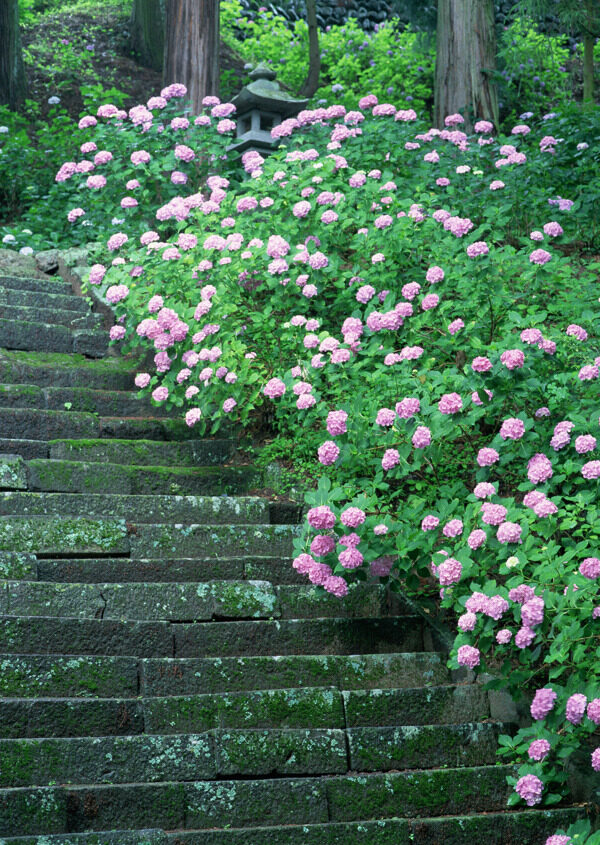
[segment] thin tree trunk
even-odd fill
[[[597,0],[587,0],[585,7],[586,16],[585,27],[583,35],[584,54],[583,59],[583,101],[594,101],[594,53],[595,37],[598,32],[598,19]]]
[[[186,85],[194,113],[199,113],[202,107],[202,98],[208,95],[219,95],[219,0],[167,0],[166,28],[163,79],[165,85],[177,82]]]
[[[130,47],[140,64],[161,72],[163,67],[165,22],[165,0],[134,0],[130,21]]]
[[[15,110],[21,105],[25,98],[26,92],[26,84],[24,68],[22,57],[22,50],[18,18],[18,0],[0,0],[0,104]]]
[[[496,49],[493,0],[438,0],[436,43],[436,62],[434,104],[434,123],[442,128],[445,116],[459,112],[465,119],[467,129],[471,128],[475,120],[484,118],[491,121],[497,127],[499,123],[499,112],[496,88],[493,79]]]
[[[298,95],[306,99],[312,97],[316,91],[319,85],[320,69],[320,54],[317,19],[316,14],[317,9],[316,0],[306,0],[307,18],[309,37],[309,68],[307,77]]]

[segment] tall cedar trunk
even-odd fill
[[[130,21],[130,48],[140,63],[145,66],[161,72],[163,68],[165,24],[165,0],[134,0]]]
[[[434,103],[434,123],[442,128],[445,116],[459,112],[465,117],[467,128],[471,128],[474,121],[482,118],[492,121],[498,128],[499,116],[497,93],[493,78],[496,48],[493,0],[438,0],[436,47],[436,61]]]
[[[593,101],[594,97],[594,47],[600,24],[600,20],[598,8],[598,0],[588,0],[585,4],[585,21],[583,37],[584,54],[583,61],[583,101]]]
[[[166,28],[163,79],[165,85],[176,82],[186,84],[194,113],[200,113],[203,96],[219,94],[219,0],[167,0]]]
[[[12,109],[17,109],[24,99],[26,94],[26,85],[22,54],[22,50],[18,18],[18,0],[0,0],[0,105],[7,105]]]
[[[309,98],[313,96],[319,86],[320,68],[320,54],[318,32],[318,27],[316,14],[317,8],[316,0],[306,0],[307,19],[309,34],[309,68],[307,77],[299,93],[299,96]]]

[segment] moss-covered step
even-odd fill
[[[0,616],[0,654],[77,656],[88,655],[155,657],[172,657],[174,653],[173,627],[169,622],[151,621],[125,621],[109,619],[81,619],[58,617],[38,617]]]
[[[345,728],[343,705],[340,691],[334,688],[300,688],[256,690],[187,696],[152,697],[143,699],[145,730],[151,733],[184,733],[207,730],[214,728]]]
[[[0,318],[0,347],[8,349],[29,350],[34,344],[37,351],[60,352],[76,352],[93,358],[102,357],[108,349],[108,333],[103,331],[89,330],[72,330],[66,326],[46,324],[37,322],[22,322],[18,324],[10,320]]]
[[[0,438],[0,453],[9,454],[16,454],[27,460],[41,458],[49,458],[49,446],[47,442],[27,439]]]
[[[56,309],[47,308],[42,305],[36,306],[27,306],[5,305],[0,302],[0,316],[4,319],[19,322],[31,322],[66,326],[72,329],[100,329],[103,325],[103,318],[100,314],[86,313],[74,310]]]
[[[97,440],[56,440],[49,443],[49,458],[73,461],[100,462],[112,464],[182,466],[206,466],[224,464],[231,456],[235,448],[235,441],[228,439],[189,440],[185,442],[157,442],[149,440]]]
[[[359,690],[410,687],[422,682],[432,685],[449,683],[449,671],[446,666],[446,656],[435,652],[397,653],[336,655],[304,654],[299,655],[200,658],[145,659],[140,661],[140,694],[147,697],[186,696],[207,693],[225,693],[232,694],[236,691],[249,691],[294,688],[334,687],[340,690]]]
[[[277,587],[277,591],[282,618],[343,617],[356,618],[379,617],[398,614],[411,614],[411,606],[399,597],[392,601],[388,590],[380,584],[353,584],[343,601],[309,584],[295,585],[282,585]]]
[[[0,772],[0,787],[49,786],[56,782],[81,784],[112,783],[148,783],[175,780],[189,781],[198,778],[213,779],[216,774],[215,736],[213,732],[198,734],[164,736],[152,735],[131,735],[111,737],[79,737],[0,740],[0,755],[3,763]]]
[[[244,580],[269,581],[274,584],[298,583],[299,578],[292,566],[292,558],[258,557],[223,557],[207,559],[189,558],[164,558],[144,559],[116,558],[42,558],[38,561],[33,555],[26,563],[22,554],[0,553],[0,578],[63,582],[100,583],[111,582],[201,582],[215,580]]]
[[[130,495],[219,495],[233,492],[242,493],[260,485],[263,473],[251,466],[231,467],[212,466],[206,467],[134,466],[130,465],[51,460],[35,460],[27,462],[28,474],[28,489],[32,491],[79,493],[112,493]]]
[[[327,795],[331,821],[340,821],[396,817],[400,807],[403,817],[449,815],[500,810],[504,809],[511,790],[506,781],[507,776],[514,775],[515,769],[508,766],[484,766],[480,767],[450,768],[392,773],[376,773],[329,779],[327,783]]]
[[[28,290],[44,292],[73,293],[72,285],[60,276],[42,277],[21,275],[19,276],[8,273],[2,273],[0,276],[0,286],[22,290]]]
[[[0,515],[47,516],[87,516],[125,519],[130,522],[155,524],[162,523],[253,524],[265,524],[269,522],[269,502],[261,497],[239,496],[198,496],[136,495],[112,493],[39,493],[27,492],[19,493],[9,490],[0,493]],[[0,473],[2,465],[2,458],[0,454]],[[178,580],[176,577],[164,580]]]
[[[418,651],[423,649],[422,621],[417,617],[395,617],[387,619],[355,619],[333,618],[298,620],[266,620],[223,622],[216,624],[184,624],[172,626],[175,643],[175,653],[182,657],[213,656],[218,657],[256,655],[344,654],[389,652],[395,649],[399,651]]]
[[[4,454],[0,453],[0,490],[18,491],[27,489],[27,474],[25,462],[20,456],[12,454]]]
[[[176,525],[133,525],[131,537],[131,557],[150,558],[167,556],[176,557],[200,557],[207,558],[218,557],[226,551],[228,556],[249,555],[280,555],[287,556],[291,554],[293,537],[299,532],[299,526],[277,525],[221,525],[211,526],[199,524]]]
[[[204,622],[217,618],[252,619],[279,617],[280,613],[275,590],[268,581],[233,581],[178,584],[174,583],[92,584],[5,581],[0,583],[0,613],[7,615],[66,617],[70,619],[100,618],[107,619]]]
[[[458,723],[464,721],[477,721],[489,718],[489,700],[486,691],[479,684],[457,685],[441,684],[431,688],[422,686],[410,688],[346,690],[343,694],[346,717],[348,727],[367,726],[426,725]]]
[[[133,657],[90,656],[26,655],[1,654],[0,659],[0,695],[4,698],[72,698],[85,697],[136,696],[138,692],[138,660]]]
[[[279,776],[341,774],[348,771],[348,758],[346,748],[345,731],[337,729],[278,729],[271,728],[262,730],[228,729],[214,731],[217,775],[221,777],[244,776]]]
[[[52,411],[37,409],[11,408],[0,408],[0,431],[10,434],[12,438],[46,441],[68,434],[71,438],[94,438],[100,435],[100,422],[98,418],[91,414],[66,411]]]
[[[0,408],[31,408],[42,409],[46,407],[45,399],[41,388],[35,385],[25,384],[0,384]]]
[[[131,359],[113,357],[91,360],[82,355],[41,352],[0,350],[0,382],[8,384],[35,384],[42,387],[75,386],[111,390],[134,390],[135,364]]]
[[[174,840],[169,840],[166,833],[161,830],[150,830],[146,829],[134,831],[118,830],[73,834],[62,834],[39,837],[10,837],[0,839],[0,845],[169,845]]]
[[[127,735],[144,733],[144,718],[142,702],[136,698],[66,699],[62,698],[12,699],[0,698],[3,718],[0,724],[0,738],[25,738]]]
[[[37,565],[37,559],[35,555],[24,552],[0,552],[0,579],[14,579],[37,580],[38,576]]]
[[[127,553],[129,549],[129,539],[125,520],[57,517],[0,516],[0,551],[35,552],[54,555],[83,553],[88,554],[100,553],[111,554]]]
[[[451,767],[493,765],[496,759],[499,732],[506,733],[506,728],[498,723],[486,722],[472,722],[457,724],[384,727],[363,727],[351,728],[347,730],[351,770],[363,772],[376,772],[404,769],[430,769],[447,766]]]
[[[66,293],[50,293],[46,291],[36,291],[29,289],[19,289],[5,285],[0,281],[0,313],[3,306],[24,307],[36,308],[40,307],[52,311],[60,311],[67,310],[82,314],[90,313],[90,303],[81,297]]]
[[[192,435],[192,430],[187,426],[182,418],[167,418],[161,419],[150,416],[143,418],[99,417],[100,431],[98,436],[109,439],[118,439],[168,441],[187,441]],[[62,434],[56,436],[74,438],[69,430],[65,429]],[[78,439],[76,434],[74,439]]]
[[[222,558],[206,560],[188,558],[170,559],[90,558],[43,559],[34,562],[36,575],[10,575],[10,564],[3,565],[0,556],[0,577],[18,579],[64,582],[97,583],[114,582],[195,582],[215,580],[242,580],[246,577],[245,568],[248,561],[244,558]],[[252,576],[250,580],[273,580],[266,577],[256,577]],[[15,571],[19,571],[18,563],[14,562]],[[287,566],[291,567],[291,561],[287,561]]]
[[[105,416],[142,417],[150,416],[160,418],[173,415],[172,411],[160,405],[153,406],[151,401],[147,398],[139,398],[136,392],[128,391],[102,390],[85,387],[44,387],[42,391],[44,402],[43,407],[55,410],[63,410],[65,407],[70,410],[101,414]]]

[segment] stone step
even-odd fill
[[[250,727],[233,727],[198,729],[193,733],[153,733],[150,727],[144,734],[0,739],[0,753],[3,764],[0,773],[0,787],[47,786],[58,781],[64,784],[149,783],[168,780],[187,781],[200,777],[208,779],[237,776],[274,776],[343,774],[349,771],[384,771],[394,769],[432,769],[445,766],[460,767],[491,765],[495,760],[497,737],[503,725],[490,723],[472,724],[398,727],[392,729],[356,728],[348,730],[348,752],[346,746],[346,733],[343,728],[327,727],[254,729]]]
[[[49,441],[68,437],[72,439],[87,439],[108,438],[162,441],[186,441],[190,435],[190,430],[182,419],[163,419],[152,417],[126,419],[111,417],[99,417],[94,414],[84,412],[15,408],[0,408],[0,431],[11,434],[11,438],[41,441]]]
[[[393,770],[422,769],[434,769],[447,766],[452,767],[494,765],[497,755],[499,733],[507,733],[507,727],[499,723],[474,723],[411,726],[367,727],[351,728],[347,730],[349,753],[349,770],[363,772],[381,772]]]
[[[472,684],[454,685],[440,683],[433,687],[420,686],[411,688],[373,689],[356,689],[343,691],[347,727],[368,726],[380,727],[400,725],[430,725],[478,721],[490,718],[488,696],[481,686]]]
[[[0,612],[4,615],[35,617],[46,616],[86,619],[195,622],[205,622],[217,619],[244,619],[280,617],[282,612],[276,589],[267,581],[234,581],[179,584],[175,583],[103,584],[85,584],[14,581],[2,581],[0,585]]]
[[[332,822],[202,830],[183,829],[165,832],[160,830],[112,831],[61,834],[44,836],[42,843],[37,837],[9,837],[2,840],[3,845],[441,845],[471,845],[475,843],[498,843],[502,845],[538,845],[559,828],[565,829],[583,815],[583,810],[567,808],[553,809],[537,809],[412,820],[395,818],[374,821]]]
[[[0,350],[0,382],[7,384],[35,384],[42,387],[83,387],[110,390],[134,390],[135,362],[122,358],[113,357],[91,360],[82,355],[55,353],[39,353],[28,351],[12,351]]]
[[[7,289],[9,288],[21,291],[29,291],[73,295],[72,285],[58,276],[46,279],[4,275],[0,275],[0,287]]]
[[[128,440],[54,440],[49,443],[49,454],[42,457],[64,460],[136,465],[164,466],[201,466],[218,465],[226,462],[235,452],[235,442],[230,439],[189,440],[185,442],[165,442],[146,440],[137,440],[133,442]]]
[[[101,737],[83,737],[0,740],[2,767],[0,771],[0,787],[47,786],[57,782],[64,784],[141,783],[163,782],[167,780],[190,781],[199,778],[211,780],[222,777],[247,776],[279,776],[345,774],[349,769],[345,732],[338,729],[280,729],[256,730],[231,728],[188,734],[156,735],[151,734]]]
[[[494,766],[378,774],[344,775],[321,777],[253,779],[108,785],[29,787],[0,790],[0,834],[22,834],[74,832],[123,828],[131,830],[149,826],[173,831],[179,829],[210,831],[216,828],[315,824],[396,818],[400,807],[404,818],[419,816],[425,811],[429,817],[503,810],[511,790],[505,778],[515,773],[514,767]]]
[[[18,322],[28,322],[43,323],[47,325],[62,325],[70,328],[89,329],[99,329],[103,327],[104,320],[102,315],[93,313],[89,311],[83,312],[71,309],[56,309],[30,305],[26,306],[10,305],[4,304],[2,295],[0,293],[0,318]]]
[[[41,558],[23,553],[0,552],[0,578],[13,580],[92,583],[153,582],[193,582],[215,580],[266,580],[276,584],[293,584],[306,585],[306,577],[298,575],[292,566],[292,558],[262,556],[257,558],[249,556],[203,560],[195,558],[153,559],[109,558]],[[244,521],[248,521],[246,513]]]
[[[124,520],[106,520],[89,518],[2,516],[0,520],[0,551],[25,552],[35,552],[53,555],[72,554],[128,554],[130,545],[127,526]]]
[[[153,407],[148,400],[140,399],[134,392],[100,390],[83,387],[41,387],[29,384],[0,385],[0,407],[46,409],[50,410],[83,412],[108,416],[145,417],[149,414],[155,417],[164,417],[169,415],[165,407]]]
[[[449,687],[449,674],[442,654],[431,652],[408,652],[395,654],[313,655],[292,655],[280,657],[138,659],[133,657],[0,654],[0,693],[4,699],[76,699],[117,697],[125,700],[142,694],[147,700],[162,700],[173,697],[178,701],[216,695],[221,706],[225,706],[224,692],[230,698],[242,693],[298,688],[334,688],[343,691],[348,725],[358,726],[349,694],[354,691],[393,689],[397,696],[406,691],[406,708],[403,712],[403,724],[423,722],[428,693],[435,702],[438,683],[447,700],[450,695],[446,690],[456,690],[452,697],[464,703],[464,718],[475,718],[474,713],[485,711],[480,687]],[[425,680],[428,686],[416,691],[414,685]],[[454,715],[454,702],[447,704],[447,712]],[[363,711],[363,724],[369,724],[367,711]],[[420,699],[421,709],[413,702]],[[438,710],[431,717],[440,718]]]
[[[169,495],[174,496],[193,495],[214,496],[246,492],[261,485],[262,472],[251,466],[202,466],[188,467],[166,466],[133,466],[121,464],[91,463],[81,461],[45,460],[35,459],[27,462],[28,487],[29,491],[52,492],[63,492],[73,494],[97,493],[127,495]]]
[[[100,618],[104,619],[193,622],[229,619],[275,618],[288,619],[327,618],[379,618],[390,614],[385,588],[379,585],[355,585],[342,604],[336,597],[323,594],[310,585],[287,585],[273,586],[269,581],[216,581],[189,583],[67,583],[0,580],[0,614],[16,616],[49,616],[84,619]],[[394,612],[410,614],[409,606],[398,601]]]
[[[91,358],[99,358],[107,353],[109,339],[108,332],[87,330],[72,330],[65,326],[57,325],[50,325],[38,322],[22,322],[18,324],[10,320],[0,318],[0,348],[11,350],[30,350],[34,343],[36,351],[60,352],[65,353],[72,352],[82,354]]]
[[[247,496],[206,496],[134,495],[114,493],[42,493],[6,491],[0,493],[0,515],[29,516],[83,516],[104,517],[140,523],[207,523],[211,525],[245,523],[270,523],[270,504],[267,499]],[[213,565],[218,565],[218,561],[213,561]],[[132,580],[124,576],[125,581]]]
[[[49,458],[50,448],[48,442],[24,439],[0,438],[0,454],[9,454],[18,455],[27,460],[32,459]]]
[[[61,311],[68,310],[83,314],[90,313],[90,301],[67,292],[62,293],[58,292],[39,291],[28,289],[20,289],[6,286],[0,279],[0,310],[5,306],[33,308],[31,309],[41,308],[52,311]]]
[[[339,691],[336,687],[303,687],[147,698],[115,697],[114,690],[107,690],[107,675],[101,678],[105,692],[102,698],[13,697],[11,691],[20,692],[27,658],[12,662],[8,659],[1,662],[7,666],[7,676],[1,685],[8,690],[0,699],[3,716],[0,732],[2,738],[80,736],[106,736],[141,733],[160,734],[196,733],[217,728],[348,728],[349,747],[354,760],[351,769],[371,771],[377,758],[381,757],[379,769],[409,768],[408,763],[399,765],[398,750],[415,747],[412,741],[427,745],[431,740],[431,760],[439,753],[457,754],[455,765],[464,765],[463,756],[471,752],[471,740],[487,741],[493,758],[496,752],[493,733],[485,734],[491,722],[479,723],[480,718],[489,718],[487,695],[478,687],[471,687],[475,695],[463,696],[464,711],[458,714],[451,706],[434,714],[435,723],[429,720],[426,706],[416,713],[397,711],[387,726],[376,726],[376,712],[365,714],[365,725],[349,725],[347,702],[354,690]],[[136,694],[137,668],[121,679],[116,673],[119,657],[105,668],[113,671],[117,685],[129,684],[128,695]],[[429,692],[434,696],[438,687],[410,691],[419,694],[424,706]],[[84,672],[97,667],[84,658],[75,658],[72,663],[79,662]],[[448,728],[447,737],[442,730],[439,737],[432,727]],[[101,695],[97,676],[90,682]],[[427,726],[427,731],[415,732],[414,726]],[[38,673],[36,680],[45,681],[48,677]],[[390,692],[404,693],[402,689]]]
[[[220,658],[259,655],[339,655],[423,651],[422,621],[420,617],[399,617],[379,619],[355,619],[333,618],[298,620],[274,619],[201,623],[175,623],[163,621],[128,621],[102,619],[0,615],[0,652],[13,654],[102,655],[152,657],[216,657]]]
[[[133,559],[150,559],[168,557],[200,557],[206,559],[217,559],[224,548],[231,556],[250,555],[290,555],[293,537],[299,532],[301,526],[257,524],[215,525],[191,524],[164,524],[160,525],[128,523],[121,519],[96,519],[79,517],[32,516],[0,516],[0,551],[36,553],[46,556],[73,556],[105,554],[113,556],[130,552]]]

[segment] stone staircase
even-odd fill
[[[262,482],[254,467],[231,465],[235,444],[229,439],[197,440],[185,426],[135,396],[131,363],[106,355],[107,334],[86,304],[60,279],[0,279],[0,793],[0,845],[375,845],[492,843],[534,845],[579,814],[576,809],[506,811],[508,767],[495,764],[496,736],[507,727],[490,718],[488,695],[477,685],[455,685],[421,618],[399,600],[391,602],[379,584],[365,584],[343,600],[319,598],[291,568],[291,539],[298,526],[285,523],[286,513],[265,498],[247,495]]]

